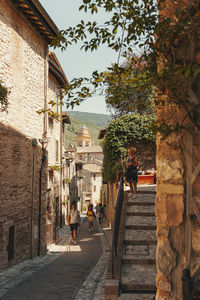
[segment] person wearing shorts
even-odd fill
[[[77,244],[76,242],[77,234],[77,230],[79,226],[80,228],[80,214],[78,210],[77,209],[76,202],[73,202],[72,205],[72,209],[70,211],[68,218],[68,223],[70,227],[71,235],[72,238],[71,243],[75,245]]]
[[[91,205],[93,204],[89,205],[88,209],[87,214],[89,225],[89,232],[93,231],[93,223],[96,218],[96,216],[93,210],[93,205]]]

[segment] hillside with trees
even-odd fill
[[[67,147],[71,143],[76,146],[76,137],[78,132],[80,128],[84,125],[88,128],[89,131],[93,141],[92,140],[93,145],[99,145],[98,134],[100,130],[101,129],[107,126],[111,120],[111,116],[102,114],[89,113],[76,111],[69,111],[66,113],[70,116],[71,124],[66,124],[65,127],[65,147]]]

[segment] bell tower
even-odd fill
[[[89,133],[89,131],[85,126],[85,125],[82,127],[81,127],[77,136],[77,146],[80,147],[91,147],[92,141],[92,139]]]

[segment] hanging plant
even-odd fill
[[[8,94],[10,93],[7,88],[8,87],[3,86],[1,82],[0,83],[0,99],[1,109],[2,111],[6,111],[8,106]]]
[[[64,183],[70,183],[70,178],[69,177],[65,177],[63,180]]]
[[[49,170],[52,172],[55,171],[59,171],[60,170],[60,166],[56,165],[51,165],[53,166],[49,166]]]

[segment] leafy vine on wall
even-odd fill
[[[2,111],[6,111],[8,106],[8,99],[9,91],[0,81],[0,101],[1,109]]]
[[[132,145],[137,148],[137,144],[144,144],[145,147],[152,143],[155,143],[155,132],[153,131],[153,127],[155,124],[155,116],[147,115],[133,114],[125,115],[112,121],[109,125],[106,130],[106,134],[102,143],[103,151],[104,155],[103,168],[103,178],[105,182],[114,182],[116,173],[121,170],[126,159],[127,152],[127,148]]]

